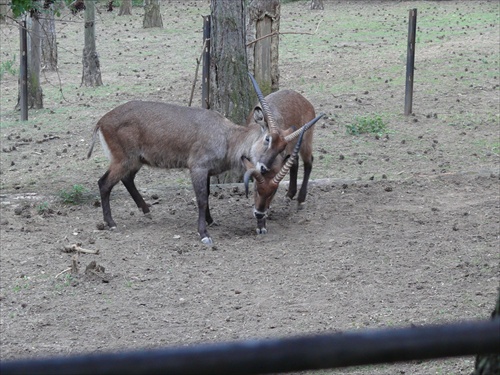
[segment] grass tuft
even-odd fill
[[[368,133],[373,133],[378,135],[382,135],[387,133],[387,128],[381,117],[378,115],[374,116],[360,116],[356,117],[354,122],[350,124],[345,125],[347,133],[351,135],[358,135]]]
[[[86,202],[92,199],[90,195],[89,190],[83,186],[78,184],[74,184],[70,190],[64,190],[60,191],[59,196],[64,204],[74,205],[78,205]]]

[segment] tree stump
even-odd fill
[[[324,10],[324,7],[323,0],[311,0],[311,4],[310,6],[311,10]]]

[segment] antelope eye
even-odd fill
[[[268,135],[266,135],[264,141],[264,142],[267,146],[270,142],[271,141],[271,137]]]

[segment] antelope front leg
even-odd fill
[[[191,170],[191,177],[194,191],[196,196],[198,209],[198,232],[201,238],[201,242],[209,246],[213,245],[212,239],[208,233],[206,228],[207,226],[207,213],[209,220],[213,221],[209,213],[208,198],[209,200],[207,181],[209,177],[208,174],[208,170],[200,169],[195,170]]]
[[[304,161],[304,175],[301,188],[299,192],[298,199],[298,204],[300,205],[304,204],[304,203],[306,199],[308,188],[308,183],[312,169],[312,164],[314,159],[311,155],[311,160],[309,161]]]
[[[297,185],[298,169],[299,165],[298,164],[298,160],[296,160],[292,165],[290,169],[289,187],[288,189],[287,196],[289,199],[293,199],[296,194],[297,190]]]
[[[256,233],[259,235],[263,234],[267,234],[266,223],[266,217],[267,217],[266,213],[262,213],[255,210],[254,211],[254,216],[255,216],[257,220],[257,224]]]

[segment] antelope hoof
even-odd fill
[[[297,206],[297,210],[301,210],[305,208],[306,206],[305,202],[299,202]]]
[[[265,228],[256,228],[256,231],[257,235],[266,234],[267,234],[267,229]]]
[[[152,215],[149,211],[148,213],[145,213],[144,216],[145,217],[149,219],[152,219]]]
[[[117,229],[117,227],[116,226],[112,226],[108,228],[110,229],[108,230],[113,231]]]
[[[201,242],[206,245],[208,246],[212,246],[213,244],[213,242],[211,238],[209,237],[205,237],[201,239]]]

